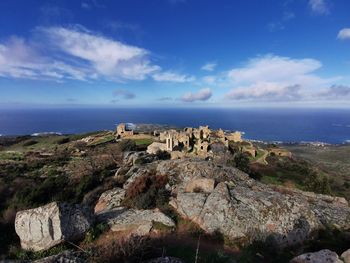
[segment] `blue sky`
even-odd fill
[[[1,0],[0,8],[0,107],[80,107],[84,106],[121,107],[235,107],[269,106],[278,107],[350,107],[350,1],[346,0],[226,0],[149,0],[145,1],[127,0],[77,0],[71,1]]]

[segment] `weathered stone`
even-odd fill
[[[74,252],[69,251],[65,251],[59,254],[47,257],[34,261],[32,262],[35,263],[83,263],[87,261],[76,256]]]
[[[171,205],[184,217],[194,221],[204,230],[210,233],[218,231],[232,240],[245,240],[249,242],[256,240],[264,240],[268,238],[280,246],[288,246],[300,243],[309,238],[311,233],[328,225],[336,227],[341,230],[350,229],[350,209],[347,203],[343,199],[289,189],[281,187],[272,187],[253,180],[247,175],[234,168],[223,166],[217,166],[211,162],[201,161],[192,159],[164,161],[158,164],[157,169],[158,173],[167,175],[171,178],[176,178],[177,196],[170,201]],[[213,179],[219,183],[210,194],[200,193],[185,193],[186,185],[196,178],[202,178]]]
[[[317,252],[311,253],[306,253],[294,258],[289,262],[291,263],[342,263],[341,259],[340,261],[337,254],[327,249],[325,249]]]
[[[54,202],[37,208],[21,211],[16,214],[15,227],[16,232],[20,238],[22,248],[30,250],[38,251],[47,249],[65,241],[72,241],[77,240],[83,237],[85,233],[90,227],[92,219],[91,214],[86,210],[76,205],[60,204]]]
[[[341,258],[344,262],[345,263],[350,263],[350,249],[349,249],[345,251],[341,254]]]
[[[185,192],[202,192],[209,193],[213,191],[215,183],[215,180],[208,178],[194,178],[187,183],[185,188]]]
[[[99,213],[108,211],[121,206],[121,203],[125,196],[125,190],[120,188],[114,188],[114,189],[104,192],[100,197],[94,209],[95,213]]]
[[[173,198],[169,203],[180,215],[186,219],[196,221],[200,215],[208,195],[209,194],[201,193],[178,193],[177,198]]]
[[[137,210],[131,209],[117,215],[113,218],[108,219],[107,221],[112,231],[126,231],[132,234],[140,235],[144,235],[148,234],[151,230],[154,222],[157,222],[165,225],[169,227],[175,227],[175,224],[173,220],[161,212],[156,210]]]

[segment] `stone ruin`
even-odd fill
[[[187,127],[181,131],[178,131],[173,129],[164,131],[159,133],[159,142],[155,142],[148,146],[147,151],[148,153],[153,154],[157,153],[159,151],[166,151],[170,153],[178,158],[182,157],[189,153],[205,157],[211,156],[211,145],[213,144],[222,143],[225,147],[229,147],[229,141],[238,142],[242,142],[241,132],[227,133],[221,129],[217,131],[209,129],[209,126],[201,126],[198,128]]]
[[[132,129],[128,128],[128,127],[125,123],[121,123],[117,126],[116,133],[117,139],[126,137],[133,136],[133,134],[134,134]]]

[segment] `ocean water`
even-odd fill
[[[244,138],[267,141],[297,142],[306,141],[317,141],[329,143],[339,143],[350,142],[350,110],[341,110],[299,109],[295,110],[287,109],[109,109],[92,109],[87,109],[0,109],[0,135],[22,135],[43,132],[56,132],[67,134],[109,129],[114,129],[116,124],[121,122],[136,123],[146,123],[175,125],[180,127],[206,125],[216,129],[219,128],[244,131]]]

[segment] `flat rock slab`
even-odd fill
[[[148,234],[151,230],[154,222],[160,223],[166,226],[171,227],[175,227],[175,223],[172,219],[161,212],[156,210],[137,210],[131,209],[117,215],[116,217],[108,219],[107,222],[110,227],[112,231],[128,231],[133,234],[140,235],[140,236]]]

